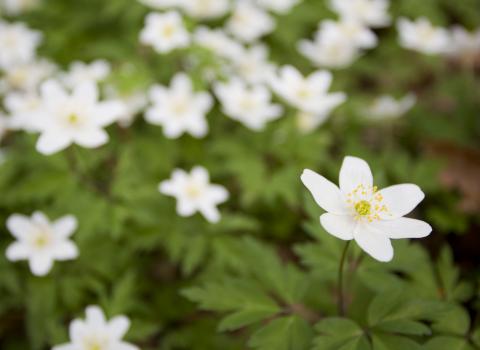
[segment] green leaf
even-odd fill
[[[424,346],[424,350],[473,350],[473,348],[465,339],[445,336],[438,336],[428,341]]]
[[[326,318],[315,325],[315,330],[319,335],[315,338],[313,350],[370,350],[371,348],[370,344],[363,329],[352,320],[343,318]]]
[[[258,350],[306,350],[310,349],[313,332],[310,325],[304,320],[296,316],[290,316],[273,320],[266,326],[257,331],[251,338],[249,342],[250,346]]]

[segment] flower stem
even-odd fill
[[[351,241],[347,241],[344,247],[341,258],[339,266],[338,275],[338,313],[341,317],[345,315],[345,303],[344,299],[343,280],[343,275],[344,265],[346,258],[348,249]]]

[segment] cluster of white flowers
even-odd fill
[[[389,0],[330,0],[329,4],[332,10],[336,12],[340,17],[338,21],[326,20],[320,22],[318,30],[315,34],[313,41],[307,40],[303,40],[298,43],[298,50],[314,64],[319,67],[342,68],[349,66],[360,56],[363,50],[374,48],[377,44],[377,37],[370,28],[384,27],[390,24],[390,18],[388,12]]]
[[[444,55],[463,58],[470,59],[480,52],[480,29],[470,33],[464,28],[460,26],[455,26],[449,29],[438,26],[434,26],[427,18],[421,17],[414,21],[404,18],[400,18],[397,23],[397,27],[399,32],[401,45],[405,48],[429,55]]]

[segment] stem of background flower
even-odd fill
[[[344,299],[343,282],[343,277],[344,265],[346,258],[348,249],[351,241],[347,241],[344,247],[341,258],[339,266],[338,275],[338,313],[341,317],[345,315],[345,303]]]

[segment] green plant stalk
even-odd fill
[[[338,313],[341,317],[345,315],[345,303],[344,299],[343,280],[343,276],[344,266],[347,254],[348,249],[351,241],[347,241],[344,247],[340,261],[338,273],[338,300],[337,298],[338,306]]]

